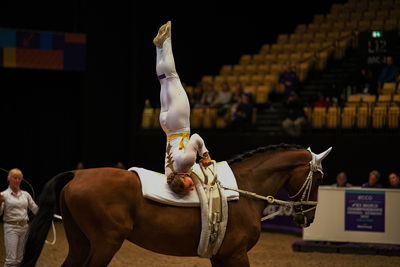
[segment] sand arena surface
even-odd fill
[[[255,267],[267,266],[276,267],[292,267],[304,266],[327,267],[333,266],[338,267],[346,266],[357,267],[377,266],[388,267],[396,267],[400,266],[400,257],[394,256],[368,255],[346,254],[321,253],[315,252],[294,252],[292,249],[292,243],[301,239],[301,237],[288,234],[263,232],[257,244],[249,251],[250,266]],[[137,266],[144,266],[148,267],[159,266],[200,267],[211,266],[209,260],[196,257],[176,257],[157,254],[139,247],[127,241],[125,241],[122,247],[114,257],[109,266],[114,267]],[[56,223],[57,237],[56,245],[45,245],[41,255],[37,264],[38,267],[51,267],[60,266],[67,254],[68,246],[62,223]],[[1,248],[0,261],[4,263],[4,252],[3,229],[1,224],[0,239],[0,244]],[[48,240],[52,240],[52,233],[50,230]]]

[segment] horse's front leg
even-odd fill
[[[247,252],[238,252],[231,255],[221,256],[214,256],[210,259],[213,267],[246,267],[250,266],[248,257]]]

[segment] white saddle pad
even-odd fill
[[[163,174],[142,168],[136,167],[132,167],[127,170],[136,172],[141,180],[143,196],[152,200],[162,203],[177,206],[193,207],[200,206],[200,202],[196,190],[190,191],[186,196],[180,196],[172,192],[166,181],[166,176]],[[237,189],[237,184],[233,172],[225,160],[217,163],[218,178],[222,185]],[[239,193],[231,190],[223,190],[228,201],[231,200],[235,200],[239,199]],[[202,175],[195,170],[200,170],[199,166],[194,166],[193,170],[198,176]]]

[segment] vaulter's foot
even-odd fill
[[[171,36],[171,21],[168,21],[168,22],[161,26],[156,37],[153,39],[153,43],[159,48],[162,48],[164,42],[167,38]]]

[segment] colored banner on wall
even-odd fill
[[[372,191],[350,190],[346,190],[345,197],[345,231],[357,231],[380,232],[385,232],[385,191]]]
[[[74,33],[63,33],[39,32],[22,30],[0,29],[0,67],[11,68],[45,69],[54,70],[61,70],[84,71],[86,68],[86,34]]]

